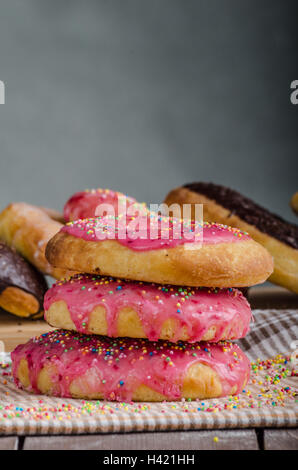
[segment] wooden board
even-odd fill
[[[142,450],[146,449],[153,450],[220,450],[224,449],[237,450],[259,450],[256,433],[254,429],[246,430],[211,430],[175,432],[164,432],[116,434],[87,435],[81,436],[48,436],[26,437],[24,445],[24,450],[35,450],[39,449],[44,450]]]
[[[271,285],[268,283],[270,285],[265,285],[253,287],[249,289],[248,294],[248,299],[251,305],[252,309],[293,309],[298,309],[298,295],[284,288]]]
[[[12,351],[18,344],[24,343],[32,337],[49,331],[53,328],[48,325],[44,320],[33,320],[21,319],[9,314],[4,312],[0,312],[0,339],[4,344],[4,350],[8,352]],[[0,343],[0,351],[2,345]]]
[[[32,337],[49,331],[53,328],[46,324],[45,320],[33,320],[21,319],[12,315],[8,314],[4,312],[0,312],[0,339],[4,344],[5,351],[12,351],[18,344],[26,342]],[[251,304],[252,308],[298,308],[298,295],[290,292],[285,289],[279,287],[268,285],[265,286],[255,287],[249,289],[248,297]]]
[[[298,450],[298,429],[259,429],[217,430],[201,430],[197,431],[144,433],[110,434],[67,436],[29,436],[20,438],[16,436],[0,437],[0,450],[102,450],[141,450],[145,449],[152,450],[255,450]]]
[[[298,429],[264,429],[264,450],[298,450]]]
[[[16,436],[11,436],[7,437],[1,437],[0,440],[0,450],[17,450],[18,448],[19,438]]]

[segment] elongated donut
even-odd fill
[[[78,192],[71,196],[64,206],[64,218],[66,222],[98,216],[107,215],[104,213],[99,213],[99,206],[104,205],[105,207],[105,212],[110,207],[114,210],[114,214],[110,214],[113,215],[118,216],[119,212],[126,210],[131,206],[144,210],[146,206],[137,202],[134,198],[127,196],[122,193],[107,189],[95,189],[87,190]]]
[[[60,212],[54,209],[45,207],[39,207],[39,209],[43,210],[51,219],[56,221],[63,225],[65,224],[65,220],[63,214]]]
[[[186,343],[150,342],[146,340],[123,338],[114,339],[95,335],[88,336],[61,330],[53,331],[31,339],[28,343],[18,346],[12,353],[13,376],[17,386],[31,392],[63,397],[125,401],[148,401],[179,400],[183,398],[211,398],[240,393],[247,382],[250,371],[250,364],[248,359],[236,344],[226,342],[214,344],[201,342],[192,344]]]
[[[91,275],[78,275],[64,281],[59,281],[46,292],[44,303],[45,319],[51,326],[79,331],[80,333],[105,335],[112,337],[120,337],[147,338],[152,341],[163,339],[175,342],[180,340],[192,342],[205,341],[217,342],[223,340],[235,339],[243,337],[248,333],[251,316],[251,308],[243,295],[238,289],[208,289],[158,285]]]
[[[43,315],[43,300],[44,294],[47,288],[47,284],[42,274],[38,271],[23,258],[4,243],[0,241],[0,307],[6,311],[20,317],[29,318],[37,318]]]
[[[180,221],[176,219],[156,216],[151,213],[146,228],[140,222],[139,229],[134,233],[131,219],[124,227],[124,232],[120,232],[119,217],[117,220],[107,217],[74,221],[64,226],[49,242],[46,249],[46,258],[55,267],[77,271],[163,284],[214,287],[240,287],[252,285],[262,282],[271,274],[273,266],[271,257],[267,251],[243,232],[226,226],[215,224],[203,224],[200,231],[190,222],[184,221],[185,225],[183,231],[179,232]],[[153,226],[158,229],[153,235],[151,229],[152,219],[157,224]],[[163,223],[168,225],[168,229],[162,232],[161,228]]]
[[[270,212],[239,193],[229,188],[211,183],[198,182],[189,184],[171,191],[164,200],[167,205],[176,204],[182,205],[185,204],[204,204],[204,220],[227,224],[245,231],[249,233],[253,239],[261,244],[270,252],[274,259],[274,271],[269,280],[298,293],[298,226],[287,222],[278,216]]]
[[[296,215],[298,215],[298,192],[296,192],[292,197],[290,203],[291,208],[292,208]]]
[[[40,208],[21,202],[11,204],[0,213],[0,239],[18,252],[40,271],[44,273],[52,276],[58,279],[65,277],[67,274],[66,270],[53,268],[45,257],[45,247],[50,238],[54,236],[60,229],[63,225],[49,217],[46,212]]]

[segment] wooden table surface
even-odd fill
[[[259,429],[228,429],[214,430],[147,432],[119,434],[76,435],[66,436],[6,436],[0,437],[0,449],[23,450],[47,449],[52,450],[60,449],[71,450],[79,449],[94,450],[140,450],[144,449],[157,450],[205,450],[209,449],[244,450],[298,450],[298,429],[289,428],[285,429],[274,428]],[[0,340],[4,343],[6,351],[10,351],[18,344],[26,341],[31,337],[52,329],[42,320],[36,321],[22,320],[0,311]],[[279,287],[267,286],[250,288],[248,295],[252,308],[298,308],[298,296]]]

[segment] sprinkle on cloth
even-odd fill
[[[257,412],[269,411],[297,406],[298,389],[285,383],[297,383],[298,372],[293,366],[290,356],[278,355],[274,358],[263,361],[259,360],[251,364],[251,380],[241,394],[218,399],[190,401],[184,400],[180,402],[165,402],[157,404],[147,403],[140,403],[110,402],[95,400],[91,401],[68,399],[56,399],[43,396],[33,396],[25,392],[16,391],[12,377],[10,363],[6,362],[0,363],[0,428],[4,426],[7,421],[20,420],[31,420],[38,422],[43,420],[57,422],[70,422],[75,419],[86,421],[97,418],[100,422],[101,416],[119,415],[127,417],[131,415],[141,415],[148,416],[152,420],[152,413],[167,416],[174,412],[176,419],[186,414],[197,415],[217,413],[219,417],[222,411],[235,413],[235,410],[253,409]]]

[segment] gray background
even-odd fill
[[[298,108],[290,103],[290,82],[298,78],[297,61],[297,2],[286,0],[275,1],[247,0],[100,0],[6,0],[0,2],[0,78],[6,84],[6,104],[0,106],[0,179],[0,206],[19,200],[60,208],[72,193],[85,188],[106,187],[120,190],[147,202],[160,202],[171,188],[196,180],[215,181],[235,188],[288,219],[296,220],[288,205],[292,193],[298,190],[297,126]]]

